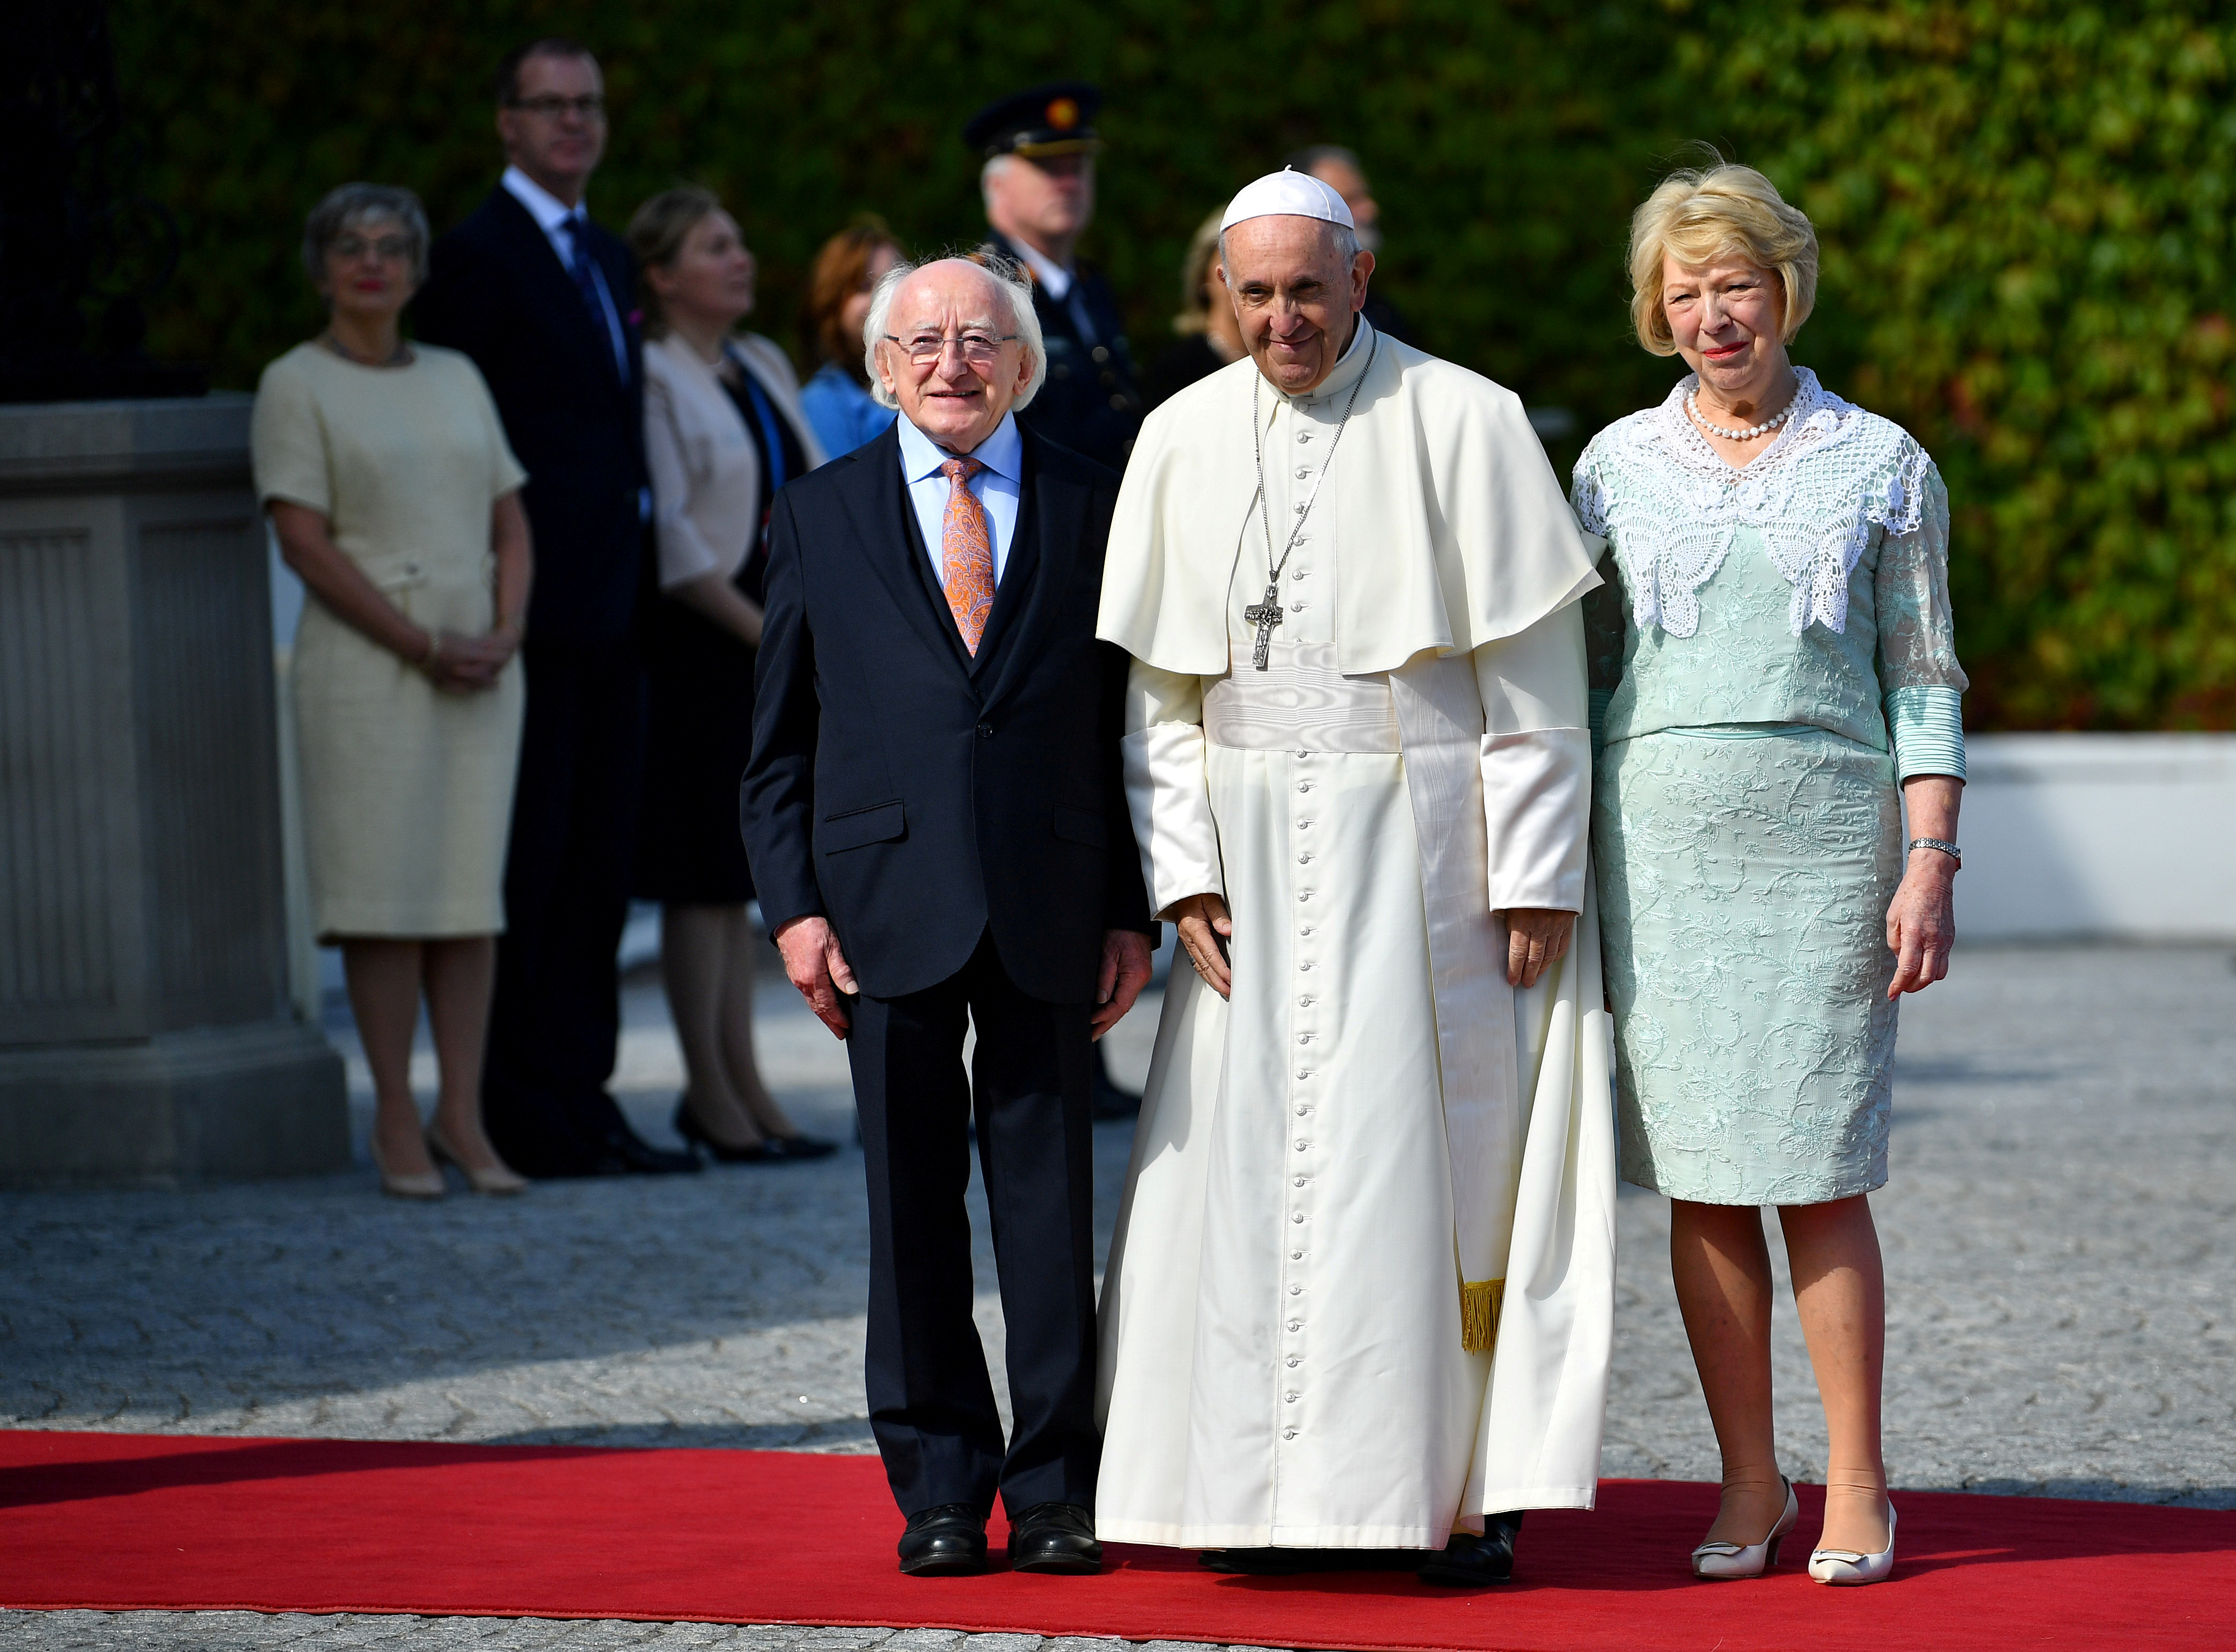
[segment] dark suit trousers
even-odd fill
[[[871,1242],[865,1379],[871,1419],[895,1497],[904,1516],[952,1502],[990,1514],[997,1488],[1011,1514],[1048,1500],[1092,1506],[1101,1445],[1093,1409],[1097,1341],[1094,1287],[1090,1007],[1034,1000],[1011,982],[989,936],[958,974],[931,988],[891,1000],[857,999],[849,1049],[864,1140]],[[974,1107],[1004,1317],[1014,1433],[1006,1449],[972,1309],[971,1240],[964,1199],[970,1175],[968,1126]],[[975,1019],[978,1039],[968,1079],[961,1059],[967,1016]]]
[[[582,1169],[622,1121],[604,1087],[615,1067],[619,1027],[618,943],[627,917],[643,769],[646,719],[643,669],[635,645],[584,646],[531,641],[525,648],[526,712],[505,878],[506,931],[500,938],[483,1090],[484,1122],[492,1143],[507,1161],[529,1175]]]

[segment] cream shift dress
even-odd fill
[[[414,666],[362,635],[312,596],[305,603],[292,665],[308,879],[316,930],[322,942],[345,937],[447,937],[498,932],[503,926],[502,883],[524,702],[522,667],[516,656],[490,691],[440,691]],[[368,368],[306,343],[269,365],[259,386],[251,439],[259,501],[286,500],[326,516],[335,543],[415,625],[472,635],[495,621],[491,506],[525,481],[478,370],[460,352],[418,344],[408,366]]]

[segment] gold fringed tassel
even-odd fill
[[[1498,1318],[1503,1301],[1503,1279],[1486,1281],[1463,1282],[1461,1286],[1463,1347],[1468,1353],[1490,1353],[1495,1344]]]

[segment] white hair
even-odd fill
[[[958,261],[975,265],[1006,302],[1012,314],[1011,326],[1032,363],[1032,374],[1013,404],[1017,411],[1029,405],[1047,380],[1048,361],[1043,333],[1034,306],[1030,281],[1020,265],[989,245],[967,254],[935,261]],[[898,410],[898,401],[884,384],[878,357],[878,345],[886,339],[891,307],[902,285],[928,265],[904,260],[896,263],[875,285],[864,327],[864,360],[871,393],[879,405]]]
[[[989,157],[981,168],[980,186],[983,201],[990,195],[993,180],[1012,165],[1017,157],[1009,153],[1002,153]]]
[[[1352,227],[1329,220],[1322,220],[1322,227],[1328,234],[1347,272],[1362,249],[1358,236]],[[1218,243],[1220,265],[1223,269],[1227,264],[1227,231],[1222,228]]]

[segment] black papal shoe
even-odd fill
[[[897,1548],[901,1572],[913,1576],[970,1576],[987,1571],[987,1545],[983,1522],[968,1504],[949,1504],[924,1510],[910,1517]]]
[[[1453,1533],[1445,1550],[1418,1568],[1417,1576],[1422,1583],[1452,1587],[1481,1587],[1506,1584],[1512,1579],[1516,1543],[1522,1520],[1522,1512],[1514,1511],[1486,1517],[1484,1532],[1480,1537],[1463,1532]]]
[[[1103,1554],[1095,1534],[1091,1512],[1078,1505],[1049,1501],[1027,1508],[1013,1521],[1009,1540],[1009,1557],[1013,1570],[1046,1574],[1085,1575],[1099,1572]]]

